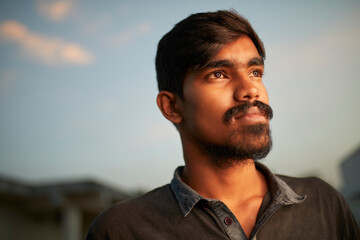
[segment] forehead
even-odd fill
[[[254,59],[258,59],[261,61],[258,65],[263,64],[263,60],[259,54],[257,49],[251,39],[247,36],[241,36],[236,40],[227,44],[221,49],[219,51],[216,55],[211,58],[210,63],[212,62],[216,62],[224,60],[228,61],[238,66],[247,65],[249,60]]]

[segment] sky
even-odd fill
[[[267,54],[263,81],[268,90],[274,117],[271,123],[274,144],[272,152],[262,162],[276,173],[301,177],[315,174],[340,190],[343,183],[340,167],[342,161],[360,146],[360,94],[359,60],[360,50],[360,1],[242,1],[238,0],[160,1],[125,0],[121,1],[67,0],[18,0],[0,2],[0,175],[30,183],[44,183],[90,179],[124,190],[148,190],[168,183],[171,179],[175,168],[183,163],[181,144],[177,131],[161,114],[156,105],[157,86],[154,62],[158,40],[179,21],[193,13],[233,8],[248,18],[264,43]]]

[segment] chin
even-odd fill
[[[250,159],[254,160],[258,160],[262,159],[266,157],[270,151],[272,147],[272,143],[271,132],[268,124],[257,124],[259,125],[254,125],[234,131],[230,137],[228,142],[221,145],[217,144],[209,144],[205,145],[205,151],[216,165],[222,168],[231,167],[235,163],[246,162]]]

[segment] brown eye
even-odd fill
[[[220,72],[215,72],[214,75],[215,78],[220,78],[224,75]]]
[[[218,82],[223,80],[228,79],[228,77],[226,73],[226,72],[220,70],[216,70],[212,72],[211,72],[205,76],[205,79]]]
[[[254,70],[252,73],[253,76],[256,77],[262,77],[262,72],[259,70]]]

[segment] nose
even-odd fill
[[[251,101],[258,100],[260,97],[260,92],[259,90],[254,83],[249,77],[246,77],[244,78],[239,79],[239,81],[236,81],[236,86],[234,94],[234,99],[237,101]]]

